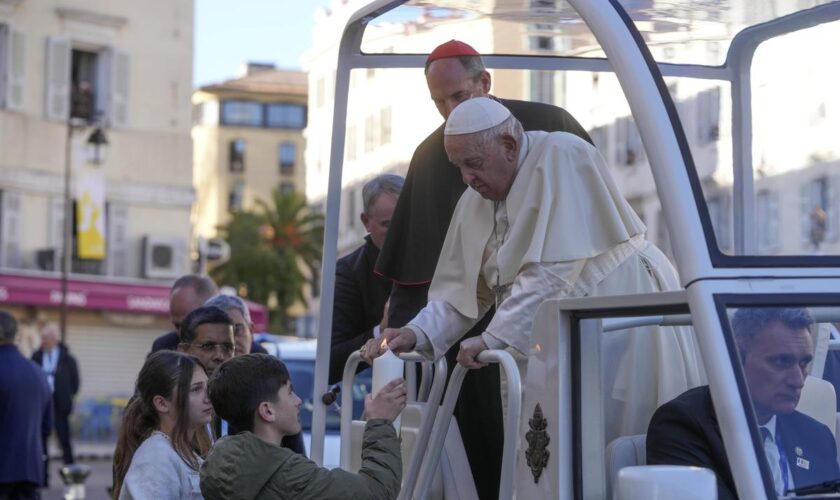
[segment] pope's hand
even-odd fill
[[[488,347],[480,336],[476,336],[465,340],[460,343],[460,349],[457,358],[457,362],[469,369],[475,369],[485,367],[487,363],[481,363],[476,360],[476,356],[483,351],[488,349]]]
[[[412,351],[416,344],[416,334],[409,328],[402,327],[404,328],[386,328],[382,334],[387,340],[389,348],[396,354],[398,354]]]
[[[382,344],[383,340],[387,340],[387,345],[391,351],[397,354],[413,350],[416,343],[416,336],[412,330],[408,328],[401,328],[397,329],[391,328],[386,328],[378,338],[370,339],[367,342],[361,349],[361,356],[364,361],[372,365],[375,358],[380,356],[385,352],[385,348]]]

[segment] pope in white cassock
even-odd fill
[[[445,149],[470,188],[461,196],[450,224],[429,292],[427,306],[404,328],[383,331],[393,352],[415,351],[437,360],[495,304],[496,313],[483,335],[462,341],[458,361],[469,369],[482,366],[474,357],[483,350],[512,348],[527,356],[533,318],[540,303],[551,298],[633,294],[678,289],[679,284],[670,262],[654,245],[644,239],[645,226],[620,193],[597,149],[577,136],[563,132],[524,132],[519,122],[500,102],[484,97],[466,100],[453,110],[445,125]],[[654,409],[690,388],[705,382],[693,334],[688,328],[645,327],[603,337],[604,388],[609,391],[605,407],[607,440],[619,435],[644,433]],[[381,349],[372,341],[363,349],[365,358],[377,357]]]

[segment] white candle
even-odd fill
[[[404,376],[404,362],[395,355],[387,346],[387,342],[384,338],[382,344],[386,350],[382,355],[374,359],[372,370],[372,393],[375,397],[383,387],[393,380]],[[395,429],[399,429],[400,419],[398,415],[393,424]]]

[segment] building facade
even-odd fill
[[[306,75],[301,71],[279,70],[270,65],[245,64],[245,71],[241,77],[217,84],[202,87],[193,94],[194,124],[192,131],[194,157],[195,186],[197,194],[194,233],[200,237],[214,237],[217,227],[228,222],[230,211],[254,209],[258,200],[269,202],[274,191],[285,193],[294,191],[305,192],[304,129],[307,119],[307,89]]]
[[[757,52],[753,73],[754,132],[753,136],[754,212],[755,254],[837,253],[840,249],[840,151],[835,135],[840,123],[840,97],[827,90],[840,83],[840,73],[835,65],[827,65],[811,47],[836,46],[840,30],[832,23],[773,41]],[[504,21],[506,9],[522,5],[518,0],[479,0],[461,8],[406,7],[369,25],[361,42],[364,53],[428,53],[438,44],[454,38],[468,42],[482,53],[603,57],[603,51],[579,17],[560,1],[550,0],[530,1],[533,23]],[[415,147],[442,122],[429,98],[421,69],[364,69],[351,74],[339,230],[339,256],[358,246],[365,231],[358,222],[361,186],[369,177],[387,171],[404,174]],[[643,144],[618,81],[611,73],[587,72],[490,70],[493,82],[491,93],[501,97],[549,103],[566,108],[587,129],[608,163],[624,195],[647,224],[647,237],[668,252],[671,236],[667,230]],[[732,113],[729,85],[685,77],[670,77],[665,80],[678,111],[696,166],[721,251],[734,252]],[[310,126],[307,130],[307,194],[316,208],[326,197],[337,46],[346,20],[366,2],[359,0],[335,0],[317,13],[312,46],[304,57],[310,85]],[[686,61],[713,66],[722,64],[727,56],[728,31],[736,31],[757,13],[738,7],[727,19],[731,24],[699,21],[686,30],[668,33],[645,32],[643,36],[660,37],[649,42],[657,62]],[[651,0],[642,4],[655,12],[658,1]],[[778,0],[778,8],[782,10],[793,0]],[[313,301],[310,312],[317,318],[317,301]],[[776,64],[781,56],[787,65]]]
[[[193,46],[193,0],[152,0],[141,2],[86,0],[0,0],[0,145],[0,306],[11,310],[25,326],[24,349],[33,349],[36,323],[57,320],[59,305],[65,300],[70,309],[66,342],[79,359],[82,378],[81,399],[130,395],[137,374],[154,337],[168,330],[168,288],[174,278],[190,271],[191,212],[194,199],[190,132]],[[60,272],[63,259],[65,219],[73,217],[69,250],[72,255],[67,298],[62,295]],[[107,139],[107,155],[92,162],[86,151],[92,133],[100,126]],[[65,204],[65,173],[70,175],[70,204]]]

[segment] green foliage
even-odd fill
[[[213,270],[211,274],[218,284],[247,289],[247,298],[266,304],[273,293],[276,298],[276,308],[272,309],[273,325],[284,325],[288,323],[287,311],[298,299],[305,304],[303,288],[307,281],[303,268],[314,269],[319,268],[323,236],[323,215],[311,212],[307,207],[303,196],[296,192],[284,195],[275,190],[270,201],[259,200],[253,212],[239,211],[233,213],[229,223],[219,228],[221,237],[227,240],[231,248],[231,257],[229,261]]]

